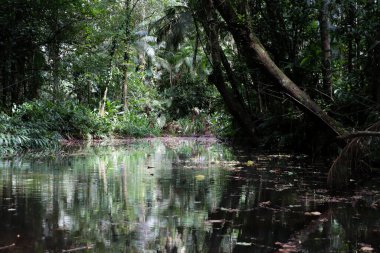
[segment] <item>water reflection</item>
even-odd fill
[[[347,252],[359,249],[368,245],[379,251],[380,217],[374,206],[378,194],[374,189],[368,196],[344,197],[340,198],[329,196],[321,186],[324,182],[324,175],[319,168],[312,168],[305,163],[305,159],[280,155],[256,154],[248,157],[243,153],[214,142],[182,139],[158,139],[137,141],[126,146],[112,147],[85,148],[77,150],[71,155],[59,158],[38,160],[20,159],[0,162],[0,248],[8,245],[11,252],[60,252],[64,250],[100,252],[274,252],[280,248],[292,250],[282,245],[301,242],[301,249],[305,252]],[[254,164],[233,162],[237,160],[246,161],[252,160]],[[317,216],[304,214],[319,212]]]

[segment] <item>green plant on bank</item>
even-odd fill
[[[13,107],[12,115],[0,114],[0,151],[0,155],[9,154],[19,151],[57,148],[61,139],[82,139],[103,138],[114,135],[118,137],[142,137],[159,136],[163,133],[182,136],[214,135],[224,137],[232,136],[234,133],[230,117],[220,112],[214,112],[211,116],[202,111],[198,116],[186,115],[167,124],[164,114],[165,109],[170,103],[164,100],[158,100],[151,98],[144,98],[144,100],[139,99],[131,100],[131,105],[127,112],[120,112],[121,105],[114,101],[106,101],[106,112],[104,117],[100,117],[97,112],[72,100],[61,102],[55,102],[44,100],[37,100]]]
[[[18,118],[14,117],[10,117],[4,114],[0,114],[0,120],[2,124],[0,126],[0,155],[6,155],[14,153],[22,150],[31,149],[42,149],[49,148],[53,149],[58,147],[59,142],[58,142],[61,137],[58,132],[52,131],[47,130],[45,122],[24,122]]]
[[[233,137],[236,133],[235,129],[232,124],[231,116],[227,115],[222,112],[215,112],[209,115],[203,112],[196,116],[196,117],[189,115],[170,122],[165,127],[164,131],[168,134],[182,136],[199,136],[204,135],[209,136],[211,135],[224,138],[227,137]]]
[[[88,108],[71,100],[69,100],[62,102],[55,102],[43,100],[36,100],[38,101],[28,102],[14,108],[12,117],[17,119],[23,122],[38,123],[43,125],[47,131],[60,133],[64,138],[77,138],[81,139],[91,135],[96,137],[110,134],[112,129],[110,120],[99,117],[96,112],[92,111]]]
[[[225,112],[221,111],[216,111],[209,116],[210,130],[214,135],[220,137],[225,138],[232,137],[236,135],[236,127],[233,126],[233,122],[232,117],[230,114],[226,114]]]
[[[161,129],[157,124],[155,118],[149,117],[145,114],[139,114],[132,111],[128,111],[119,117],[117,123],[115,124],[114,131],[115,134],[123,136],[137,137],[158,136],[161,134]]]
[[[162,133],[155,114],[149,116],[145,113],[132,109],[126,112],[120,112],[120,105],[115,102],[111,102],[107,101],[106,108],[106,116],[100,117],[97,112],[90,109],[71,100],[56,103],[51,101],[41,100],[37,100],[14,107],[12,115],[0,114],[0,155],[10,154],[20,150],[55,148],[59,146],[59,140],[64,139],[80,139],[103,138],[113,135],[121,137],[135,137],[158,136]]]
[[[208,123],[207,118],[205,115],[201,114],[194,118],[192,116],[188,116],[181,118],[176,121],[178,125],[180,130],[179,134],[183,136],[196,135],[201,135],[205,134],[208,129]]]

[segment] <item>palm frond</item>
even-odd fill
[[[376,141],[374,141],[377,137],[371,137],[368,136],[364,137],[358,137],[354,138],[347,144],[333,163],[329,171],[328,176],[328,183],[331,188],[340,188],[344,187],[348,185],[351,177],[356,174],[356,175],[371,172],[371,167],[370,163],[372,150],[371,151],[371,146],[375,146]],[[372,131],[380,131],[380,121],[365,130]]]
[[[158,43],[165,41],[168,48],[174,50],[178,49],[179,45],[186,39],[188,35],[194,31],[194,26],[192,13],[190,9],[186,6],[172,6],[166,10],[165,15],[161,18],[152,24],[151,29],[155,31],[157,38]]]

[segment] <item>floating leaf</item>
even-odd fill
[[[360,251],[363,252],[373,252],[374,250],[375,249],[369,246],[364,246],[360,248]]]
[[[249,160],[244,164],[249,167],[250,167],[254,166],[254,162],[250,160]]]
[[[198,175],[196,175],[195,178],[197,181],[203,181],[205,178],[205,176],[200,174]]]
[[[319,216],[322,214],[320,212],[316,211],[312,212],[305,212],[305,215],[308,216]]]
[[[207,220],[206,223],[223,223],[226,221],[224,220]]]
[[[221,211],[230,212],[238,212],[241,210],[237,209],[225,208],[221,207],[220,209]]]
[[[262,202],[258,204],[260,207],[268,207],[271,203],[271,201],[265,201],[267,202]]]
[[[236,245],[243,246],[251,246],[252,244],[253,243],[243,242],[236,242]]]

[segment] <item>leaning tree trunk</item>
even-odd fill
[[[329,10],[330,0],[321,0],[320,15],[319,14],[320,31],[322,52],[322,69],[323,85],[324,91],[331,99],[333,98],[332,79],[332,73],[331,64],[332,60],[331,51],[330,39],[329,26]]]
[[[209,78],[210,82],[214,84],[225,102],[228,109],[232,115],[249,135],[254,138],[255,129],[255,125],[246,109],[242,98],[237,89],[237,80],[220,45],[215,20],[215,14],[210,7],[210,1],[206,0],[204,6],[204,16],[200,18],[202,25],[204,28],[208,38],[208,49],[211,56],[213,71]],[[223,75],[222,66],[223,64],[226,69],[228,78],[233,87],[232,91],[226,84]]]
[[[337,136],[348,133],[339,123],[329,116],[302,90],[279,69],[279,67],[275,64],[254,33],[250,31],[247,24],[245,24],[241,17],[238,16],[230,2],[221,0],[214,0],[215,6],[227,24],[229,30],[233,36],[240,53],[245,57],[247,65],[251,67],[256,66],[258,62],[265,71],[277,81],[276,83],[303,109],[309,111],[314,117],[322,122],[326,128],[331,130]]]

